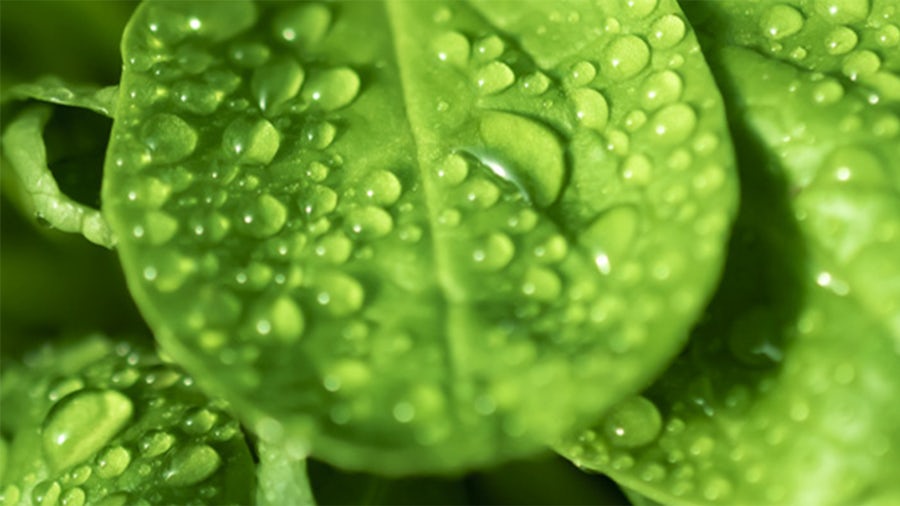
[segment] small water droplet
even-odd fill
[[[580,87],[588,85],[596,76],[596,69],[594,65],[587,61],[579,61],[571,66],[568,75],[570,81],[573,86]]]
[[[252,69],[260,66],[267,62],[271,54],[270,48],[264,44],[256,42],[249,42],[243,41],[232,44],[229,49],[229,58],[236,64],[243,67]]]
[[[876,37],[879,45],[886,48],[893,47],[900,43],[900,29],[897,25],[891,24],[886,24],[876,32]]]
[[[575,113],[576,117],[580,123],[601,133],[606,126],[609,115],[609,110],[607,102],[603,95],[599,92],[592,89],[583,88],[571,92],[571,98],[575,106]]]
[[[277,14],[272,26],[275,36],[289,44],[294,45],[307,49],[319,41],[324,37],[331,25],[331,14],[326,6],[316,3],[305,3],[288,7]]]
[[[96,475],[107,480],[121,475],[127,468],[131,461],[131,456],[129,452],[121,446],[116,445],[105,450],[99,457],[97,461],[96,470]]]
[[[670,70],[666,70],[649,75],[645,81],[641,90],[641,96],[642,104],[646,109],[651,111],[665,105],[677,102],[681,97],[683,90],[683,82],[680,76],[675,72]]]
[[[549,88],[550,84],[550,79],[543,73],[537,70],[537,72],[524,76],[521,80],[521,85],[527,94],[534,96],[540,95],[546,92]]]
[[[515,245],[509,237],[501,233],[493,233],[482,240],[477,242],[475,247],[472,252],[472,259],[476,267],[483,270],[494,271],[501,269],[510,263],[515,253]]]
[[[289,343],[297,341],[302,335],[305,327],[305,320],[298,304],[290,296],[283,295],[269,301],[261,301],[254,309],[249,318],[253,322],[257,334],[263,338],[276,340],[283,343]]]
[[[151,151],[152,160],[159,163],[171,163],[184,159],[193,153],[197,145],[198,137],[196,130],[180,117],[169,113],[160,113],[149,117],[141,128],[140,135],[143,142]]]
[[[849,23],[863,21],[868,16],[869,10],[869,0],[817,0],[815,6],[817,12],[821,15],[835,23]]]
[[[34,504],[42,506],[57,506],[61,493],[61,488],[58,482],[54,480],[49,480],[47,481],[43,481],[34,486],[31,496]]]
[[[580,244],[587,249],[601,273],[608,274],[620,264],[625,259],[637,234],[640,221],[640,216],[634,207],[623,205],[607,210],[596,219],[579,237]]]
[[[650,182],[653,172],[653,167],[652,163],[648,157],[641,153],[636,153],[627,156],[623,161],[620,167],[620,176],[627,182],[639,185],[645,185]]]
[[[364,196],[376,204],[382,206],[388,206],[394,204],[400,196],[402,188],[399,179],[392,172],[385,170],[374,170],[366,179],[361,189]]]
[[[186,433],[194,435],[200,435],[208,433],[216,423],[218,419],[217,414],[205,408],[194,408],[187,413],[181,423],[182,427]]]
[[[854,49],[858,42],[858,36],[856,32],[850,28],[845,26],[838,26],[830,31],[826,36],[825,41],[825,46],[828,53],[834,55],[840,55],[848,53]]]
[[[605,50],[603,64],[601,69],[606,76],[615,80],[623,80],[633,77],[643,70],[649,62],[650,56],[650,50],[646,43],[640,38],[634,35],[624,35],[614,40]]]
[[[253,201],[248,207],[244,209],[238,221],[239,230],[248,235],[257,238],[266,238],[277,234],[284,226],[287,220],[287,209],[281,201],[268,194],[262,194]]]
[[[802,13],[792,6],[781,4],[777,4],[768,8],[762,15],[760,19],[759,25],[765,36],[774,40],[779,40],[797,33],[803,28],[804,20]]]
[[[812,97],[815,103],[826,105],[835,103],[843,97],[844,93],[843,87],[837,79],[827,78],[813,86]]]
[[[303,97],[309,102],[316,104],[326,111],[332,111],[349,105],[357,96],[360,88],[360,80],[358,74],[348,67],[339,67],[319,72],[312,75],[303,88]]]
[[[480,61],[485,62],[493,60],[500,57],[505,49],[505,45],[501,39],[495,35],[490,35],[477,41],[473,48],[474,56]]]
[[[463,182],[468,177],[468,163],[464,157],[456,153],[449,155],[437,164],[436,175],[441,182],[450,186],[455,186]]]
[[[480,68],[474,75],[474,81],[480,92],[485,95],[493,94],[502,91],[512,85],[515,81],[515,75],[507,64],[497,61],[493,61]]]
[[[869,50],[860,50],[852,53],[845,57],[842,68],[843,73],[852,80],[856,80],[861,77],[866,77],[874,74],[881,68],[881,59],[877,54]]]
[[[468,61],[470,49],[469,40],[459,32],[453,31],[440,34],[433,39],[431,47],[433,52],[440,61],[444,61],[459,66],[465,65]]]
[[[83,506],[86,501],[86,495],[83,489],[75,487],[67,490],[62,494],[61,501],[62,506]],[[15,504],[11,502],[10,504]]]
[[[251,81],[251,90],[263,112],[277,107],[296,96],[300,89],[304,79],[304,71],[297,61],[288,57],[283,57],[274,60],[264,65],[255,68]]]
[[[175,444],[175,438],[171,433],[160,431],[151,431],[144,435],[139,442],[139,449],[144,457],[151,458],[161,455],[168,451]]]
[[[693,132],[696,126],[697,119],[696,114],[692,108],[686,104],[682,103],[676,103],[664,107],[654,115],[649,125],[657,140],[664,145],[676,145],[685,141]]]
[[[200,444],[183,447],[175,453],[167,469],[163,474],[163,478],[168,485],[175,486],[186,486],[198,483],[208,478],[220,467],[222,460],[218,453],[211,446]]]
[[[249,164],[266,164],[270,163],[279,149],[281,140],[279,133],[269,121],[263,118],[239,118],[227,126],[223,135],[222,145],[224,150],[241,162]]]
[[[316,281],[316,301],[334,316],[345,316],[358,310],[362,307],[365,297],[365,293],[361,284],[351,276],[338,272],[321,274]]]
[[[351,233],[359,237],[370,239],[378,238],[386,236],[393,230],[394,222],[392,216],[388,212],[381,208],[376,206],[366,206],[362,207],[358,207],[348,212],[346,218],[346,225]]]
[[[117,391],[111,390],[80,390],[64,398],[53,407],[44,422],[43,431],[43,449],[48,460],[54,468],[60,470],[77,464],[89,458],[103,447],[127,424],[133,414],[133,405],[129,398]]]
[[[521,290],[523,294],[530,298],[541,301],[550,302],[556,300],[559,296],[561,292],[562,284],[558,275],[550,269],[542,267],[536,267],[532,266],[526,273],[521,285]]]
[[[656,9],[659,0],[627,0],[626,4],[628,8],[628,12],[632,15],[638,18],[642,18],[648,16]]]

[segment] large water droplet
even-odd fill
[[[659,411],[655,404],[643,396],[634,396],[617,405],[606,418],[603,425],[605,437],[615,446],[626,448],[633,448],[646,445],[654,441],[660,434],[662,427],[662,419]]]
[[[392,172],[384,170],[375,170],[368,176],[363,184],[362,191],[363,195],[377,205],[386,206],[394,204],[400,196],[402,188],[399,180]]]
[[[595,220],[579,237],[580,244],[587,249],[601,273],[608,274],[625,259],[637,234],[640,221],[640,215],[633,206],[618,206],[606,211]]]
[[[169,113],[161,113],[149,117],[141,128],[140,136],[145,145],[150,148],[153,161],[161,163],[172,163],[183,159],[193,153],[197,145],[198,137],[196,130],[180,117]]]
[[[649,124],[658,141],[665,145],[674,145],[682,143],[693,133],[697,120],[696,114],[692,108],[686,104],[682,103],[674,103],[663,108],[655,114]]]
[[[109,479],[119,476],[127,469],[131,461],[131,455],[124,447],[116,445],[105,450],[98,459],[96,469],[97,476],[102,478]]]
[[[606,100],[600,92],[592,89],[583,88],[576,90],[571,93],[571,98],[575,106],[575,111],[576,117],[580,123],[589,128],[602,132],[606,126],[609,115],[609,109]]]
[[[169,466],[162,476],[165,482],[173,486],[185,486],[195,484],[208,478],[220,467],[222,460],[218,453],[210,446],[201,444],[187,446],[177,451],[172,458]]]
[[[304,79],[304,71],[294,58],[284,57],[274,60],[264,65],[257,67],[253,74],[251,81],[251,89],[258,102],[260,109],[264,111],[274,108],[295,97],[299,91]]]
[[[360,88],[360,80],[358,74],[348,67],[339,67],[313,74],[303,88],[303,95],[306,100],[317,105],[328,112],[347,106],[356,98]]]
[[[109,443],[131,418],[134,409],[131,400],[120,392],[112,390],[81,390],[66,397],[53,407],[45,420],[42,432],[42,445],[47,459],[55,469],[61,470],[82,462],[89,458]]]
[[[515,76],[512,70],[504,63],[497,61],[492,61],[475,72],[474,79],[476,85],[481,93],[485,95],[496,93],[501,91],[507,88],[513,84],[515,80]]]
[[[264,238],[273,236],[283,228],[287,220],[287,209],[281,201],[268,194],[262,194],[249,206],[241,214],[238,223],[241,231],[250,236],[258,238]]]
[[[684,39],[686,28],[685,22],[678,16],[673,14],[668,14],[662,16],[653,23],[650,30],[649,42],[653,47],[663,49],[673,47]]]
[[[239,161],[249,164],[267,164],[272,161],[280,146],[280,135],[273,125],[267,120],[263,118],[239,118],[231,123],[224,131],[222,144],[226,152],[236,157]]]
[[[846,54],[854,49],[858,42],[858,36],[855,31],[848,27],[844,26],[840,26],[833,29],[827,34],[824,42],[826,49],[829,54],[836,55]]]
[[[683,82],[680,76],[675,72],[670,70],[666,70],[649,75],[645,81],[641,90],[641,95],[642,105],[647,109],[652,111],[664,105],[676,102],[680,99],[683,91]]]
[[[510,163],[498,164],[510,180],[518,181],[535,204],[542,207],[548,206],[555,201],[561,189],[565,173],[565,164],[561,145],[554,133],[542,125],[530,119],[513,114],[498,112],[487,112],[482,118],[479,129],[488,155],[496,155],[496,160],[504,160]]]
[[[765,36],[774,40],[779,40],[792,35],[798,32],[803,28],[804,20],[802,13],[795,8],[788,5],[778,4],[767,9],[763,14],[760,19],[759,25]]]
[[[650,49],[642,39],[634,35],[624,35],[614,40],[605,50],[602,71],[608,77],[615,80],[625,80],[636,75],[648,65],[650,57]]]
[[[466,64],[468,60],[470,48],[469,40],[459,32],[451,31],[439,35],[433,39],[431,46],[434,53],[440,61],[445,61],[461,67]]]

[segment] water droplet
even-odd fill
[[[863,21],[868,16],[869,10],[869,0],[818,0],[815,5],[816,11],[821,15],[835,23],[849,23]]]
[[[364,289],[356,279],[345,274],[337,272],[321,274],[316,283],[316,298],[317,302],[335,316],[345,316],[359,310],[363,305],[365,294]]]
[[[347,213],[346,220],[347,226],[352,233],[360,237],[371,239],[383,237],[391,232],[394,224],[392,216],[382,208],[374,206],[366,206],[356,208]]]
[[[676,145],[682,143],[693,133],[697,120],[694,110],[686,104],[682,103],[676,103],[664,107],[655,114],[649,124],[658,141],[665,145]]]
[[[575,111],[576,117],[580,123],[601,133],[606,126],[609,115],[609,109],[606,100],[600,92],[592,89],[583,88],[571,92],[571,98],[575,106]]]
[[[544,126],[530,119],[513,114],[492,111],[484,114],[480,123],[480,132],[485,145],[486,154],[495,159],[509,162],[500,165],[512,180],[518,181],[535,204],[542,207],[548,206],[555,201],[561,189],[565,171],[564,159],[561,144],[554,134]]]
[[[129,398],[115,390],[81,390],[66,397],[53,407],[45,420],[43,428],[43,446],[46,457],[55,469],[60,470],[85,461],[107,444],[125,425],[132,418],[133,406]]]
[[[618,206],[604,212],[591,224],[579,238],[580,244],[587,249],[601,273],[608,274],[625,259],[637,234],[640,221],[640,214],[631,206]]]
[[[280,147],[280,135],[273,125],[267,120],[263,118],[239,118],[231,123],[225,130],[222,143],[224,150],[237,158],[241,162],[249,164],[267,164],[271,162]]]
[[[320,185],[315,185],[310,191],[309,195],[299,198],[298,202],[302,210],[312,218],[319,218],[333,211],[337,207],[338,197],[335,191],[326,186]]]
[[[313,74],[303,88],[303,97],[308,101],[317,105],[327,111],[332,111],[349,105],[356,97],[360,88],[360,80],[358,74],[348,67],[339,67]]]
[[[50,384],[48,391],[48,399],[53,402],[58,401],[67,395],[82,389],[85,385],[82,379],[78,377],[65,377],[57,380]]]
[[[86,501],[86,493],[80,488],[76,487],[67,490],[62,494],[61,501],[62,506],[83,506]],[[10,504],[14,504],[12,501]]]
[[[223,101],[225,97],[225,93],[209,85],[188,81],[179,81],[172,87],[172,96],[177,106],[189,112],[202,115],[207,115],[216,111]]]
[[[274,60],[264,65],[255,68],[251,81],[251,90],[259,105],[260,109],[264,111],[275,108],[296,96],[300,89],[304,79],[304,73],[302,68],[295,59],[287,57],[283,57]]]
[[[131,456],[129,452],[121,446],[116,445],[105,450],[98,459],[96,467],[96,475],[105,479],[110,479],[121,475],[127,468],[131,461]]]
[[[533,267],[528,269],[521,285],[521,290],[523,294],[530,298],[541,301],[548,302],[556,300],[559,296],[561,292],[562,284],[558,275],[550,269],[542,267]]]
[[[830,31],[825,38],[825,46],[828,53],[834,55],[840,55],[845,54],[853,50],[856,46],[858,42],[858,36],[856,32],[850,28],[845,26],[838,26]]]
[[[483,270],[494,271],[501,269],[510,263],[515,253],[515,245],[509,237],[501,233],[493,233],[478,242],[472,252],[472,259],[476,267]]]
[[[366,179],[361,189],[364,196],[374,203],[381,206],[388,206],[394,204],[400,196],[402,188],[399,180],[392,172],[384,170],[374,170]]]
[[[167,242],[174,236],[178,229],[179,222],[168,214],[162,211],[149,211],[144,216],[144,225],[135,227],[133,235],[151,245],[161,245]]]
[[[655,21],[651,27],[649,41],[653,47],[663,49],[670,48],[682,41],[686,33],[686,27],[685,23],[679,16],[672,14],[668,14],[662,16]]]
[[[641,92],[642,105],[648,110],[652,111],[662,106],[676,102],[680,99],[683,91],[683,82],[680,76],[675,72],[670,70],[666,70],[649,75],[644,83]]]
[[[333,141],[337,133],[337,129],[331,122],[325,121],[309,124],[304,128],[302,136],[304,143],[317,150],[322,150],[328,147]]]
[[[879,29],[876,33],[876,37],[879,45],[883,47],[893,47],[900,43],[900,28],[893,24],[887,24]]]
[[[813,99],[815,103],[826,105],[835,103],[843,97],[844,93],[843,87],[837,79],[827,78],[816,84],[813,89],[812,94]]]
[[[642,18],[651,14],[657,7],[658,0],[628,0],[626,4],[628,8],[628,12],[632,15],[638,18]]]
[[[474,75],[474,80],[480,92],[485,95],[496,93],[501,91],[507,88],[513,84],[515,80],[515,76],[512,70],[504,63],[497,61],[493,61],[480,68]]]
[[[61,487],[57,481],[48,481],[50,480],[41,482],[34,486],[31,496],[34,504],[42,506],[57,506],[61,492]]]
[[[67,476],[69,484],[77,486],[85,484],[92,474],[94,469],[88,465],[83,465],[74,468],[69,472]]]
[[[218,415],[206,408],[194,408],[187,413],[182,421],[181,425],[183,429],[187,434],[198,435],[202,435],[208,433],[214,426],[218,419]]]
[[[315,254],[319,257],[328,262],[335,265],[339,265],[347,261],[352,253],[353,247],[352,241],[342,233],[334,233],[326,236],[319,240],[314,250]]]
[[[469,181],[464,187],[464,192],[465,202],[468,207],[476,209],[487,209],[494,205],[498,200],[500,196],[500,192],[497,186],[491,181],[485,178],[478,178]],[[495,167],[503,167],[499,164],[494,164]]]
[[[495,35],[491,35],[478,40],[475,44],[473,49],[475,57],[480,61],[485,62],[493,60],[501,56],[505,48],[503,41]]]
[[[465,180],[468,175],[468,162],[461,155],[454,153],[445,158],[437,164],[436,175],[441,182],[450,186],[456,186]]]
[[[804,22],[804,18],[801,12],[792,6],[780,4],[777,4],[770,7],[762,14],[759,25],[765,36],[774,40],[779,40],[797,33],[802,29]]]
[[[267,62],[271,54],[270,48],[264,44],[256,42],[238,42],[231,45],[229,49],[229,58],[236,64],[245,68],[256,68]]]
[[[852,80],[856,80],[860,77],[866,77],[876,73],[881,68],[881,60],[877,54],[869,50],[860,50],[852,53],[845,57],[842,68],[843,73]]]
[[[569,71],[569,80],[573,86],[579,87],[588,85],[596,76],[596,69],[593,64],[587,61],[580,61],[574,64],[573,64]]]
[[[139,444],[139,448],[143,456],[151,458],[161,455],[169,450],[175,442],[175,437],[169,433],[161,431],[151,431],[142,437]]]
[[[273,300],[260,302],[249,317],[253,324],[257,334],[266,339],[272,339],[284,343],[296,342],[301,337],[305,327],[305,320],[298,304],[290,296],[282,295]]]
[[[316,3],[303,3],[303,4],[286,8],[277,14],[273,23],[273,31],[276,37],[288,43],[306,49],[318,42],[326,35],[331,23],[331,13],[324,5]]]
[[[149,117],[141,128],[141,138],[144,143],[151,151],[152,158],[155,162],[164,163],[176,162],[185,158],[194,152],[198,139],[197,131],[180,117],[169,113],[160,113]]]
[[[645,185],[649,183],[651,179],[653,171],[653,167],[652,163],[647,156],[641,153],[635,153],[627,156],[623,161],[620,167],[620,174],[623,180],[627,182],[639,185]]]
[[[279,200],[268,194],[262,194],[253,201],[241,214],[238,224],[241,231],[251,237],[262,238],[270,237],[281,231],[287,220],[287,209]]]
[[[459,32],[451,31],[439,35],[433,40],[431,46],[434,53],[440,61],[445,61],[458,66],[462,66],[466,64],[468,60],[470,49],[469,40]]]
[[[648,65],[650,57],[650,51],[646,43],[636,35],[624,35],[614,40],[605,50],[602,70],[607,77],[616,80],[624,80],[635,76]]]
[[[537,70],[537,72],[524,76],[521,81],[521,85],[525,91],[527,93],[534,96],[543,94],[549,89],[550,83],[549,78],[543,73]]]
[[[210,477],[220,467],[222,460],[218,453],[210,446],[200,444],[187,446],[177,451],[171,460],[169,467],[163,474],[163,478],[168,485],[175,486],[186,486],[196,484]]]
[[[639,129],[646,122],[647,118],[646,113],[641,110],[633,110],[625,117],[624,126],[629,132],[633,132]]]

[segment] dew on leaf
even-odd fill
[[[485,95],[493,94],[502,91],[512,85],[515,80],[515,75],[508,65],[498,61],[494,61],[487,64],[476,71],[474,75],[474,81],[480,92]]]
[[[650,45],[655,48],[664,49],[671,48],[683,40],[686,33],[686,26],[681,17],[673,14],[666,14],[657,19],[650,27],[649,39]]]
[[[211,114],[216,111],[223,101],[225,97],[224,93],[206,84],[202,84],[188,81],[180,81],[172,87],[172,95],[177,106],[191,113],[203,115]]]
[[[636,75],[646,67],[650,59],[650,50],[645,42],[640,38],[634,35],[624,35],[614,40],[605,50],[601,69],[606,76],[614,80],[625,80]]]
[[[255,68],[251,81],[251,90],[261,110],[264,111],[275,108],[296,96],[303,82],[305,74],[298,62],[292,58],[282,57]]]
[[[521,78],[521,85],[527,94],[535,96],[545,93],[549,88],[550,84],[550,80],[543,72],[538,71]]]
[[[658,0],[627,0],[626,4],[628,8],[629,13],[637,18],[642,18],[651,14],[656,8],[658,4]]]
[[[201,482],[213,474],[222,464],[221,456],[210,446],[203,444],[192,444],[179,449],[174,454],[168,467],[163,473],[163,478],[166,483],[172,486],[187,486]]]
[[[497,186],[491,181],[485,178],[477,178],[467,182],[464,187],[464,197],[467,205],[472,208],[479,209],[487,209],[493,206],[498,200],[500,196],[500,192]],[[489,166],[495,167],[504,167],[504,172],[506,168],[498,163],[493,163]]]
[[[862,21],[868,16],[870,7],[869,0],[817,0],[815,4],[816,11],[825,18],[835,23],[849,23]]]
[[[243,41],[236,42],[230,46],[228,55],[232,62],[240,66],[247,68],[255,68],[260,66],[267,62],[271,55],[271,49],[264,44],[257,42],[250,42]]]
[[[394,222],[392,216],[381,207],[373,206],[365,206],[356,208],[348,212],[346,218],[346,223],[350,232],[357,236],[364,238],[371,239],[383,237],[388,234],[393,230]]]
[[[842,70],[843,74],[855,81],[857,78],[870,76],[876,73],[881,66],[881,60],[877,54],[869,50],[858,50],[846,56],[843,63]]]
[[[555,300],[560,296],[562,285],[560,278],[555,272],[548,268],[532,266],[527,271],[521,285],[521,292],[528,297],[536,300],[548,302]]]
[[[509,237],[501,233],[494,233],[477,242],[471,254],[475,267],[481,270],[494,271],[501,269],[510,263],[515,253],[515,245]]]
[[[154,430],[144,435],[141,439],[138,446],[140,451],[144,457],[151,458],[161,455],[168,451],[174,444],[176,440],[174,436],[167,432]]]
[[[362,186],[361,190],[364,196],[376,204],[382,206],[388,206],[394,204],[399,198],[402,190],[400,182],[394,173],[386,170],[375,170],[367,176]]]
[[[900,28],[893,24],[887,24],[876,31],[876,39],[879,45],[886,48],[893,47],[900,43]]]
[[[268,194],[262,194],[243,210],[238,221],[239,230],[252,237],[259,238],[271,237],[279,232],[284,226],[287,220],[287,209],[281,201]]]
[[[580,87],[589,84],[596,76],[596,68],[592,63],[582,60],[572,65],[568,74],[569,79],[572,85]]]
[[[31,497],[34,504],[42,506],[57,506],[62,490],[59,483],[54,480],[47,480],[36,484],[32,490]]]
[[[130,399],[118,391],[112,390],[81,390],[66,397],[53,407],[44,422],[42,433],[42,445],[47,459],[55,469],[63,469],[83,462],[109,443],[131,418],[134,408]]]
[[[452,186],[458,185],[464,181],[468,175],[468,163],[463,156],[453,153],[437,163],[436,174],[439,180],[445,184]]]
[[[61,497],[61,506],[83,506],[86,502],[86,495],[83,489],[75,487],[64,491]]]
[[[475,57],[480,61],[487,62],[495,59],[501,56],[505,48],[503,41],[495,35],[490,35],[479,40],[474,44],[473,51]]]
[[[797,33],[803,28],[804,20],[802,13],[792,6],[781,4],[776,4],[767,8],[760,18],[759,25],[765,36],[774,40],[779,40]]]
[[[683,91],[683,82],[680,76],[675,72],[670,70],[666,70],[649,75],[641,88],[641,98],[642,104],[646,109],[651,111],[668,104],[676,102],[680,99]]]
[[[213,412],[205,408],[193,408],[185,415],[181,423],[182,428],[186,433],[194,435],[200,435],[208,433],[213,427],[218,420],[218,416]]]
[[[608,274],[620,264],[627,257],[632,244],[637,234],[641,216],[633,206],[618,206],[604,212],[579,236],[579,243],[586,249],[593,259],[599,271],[604,274]]]
[[[650,182],[653,171],[652,163],[647,156],[641,153],[637,153],[628,156],[623,160],[620,166],[620,175],[623,180],[630,183],[638,185],[645,185]]]
[[[289,44],[298,46],[303,49],[307,49],[312,45],[319,42],[324,37],[331,25],[331,13],[326,6],[318,3],[304,3],[299,5],[287,7],[276,15],[272,27],[275,36]]]
[[[192,154],[196,148],[198,140],[198,135],[195,129],[180,117],[170,113],[159,113],[148,118],[142,127],[140,133],[141,139],[150,150],[153,161],[160,163],[169,163],[181,160]]]
[[[316,291],[316,302],[335,316],[346,316],[362,308],[365,296],[364,289],[357,280],[350,276],[339,272],[331,272],[319,276],[315,283]]]
[[[580,123],[589,128],[602,132],[606,126],[609,115],[609,110],[607,102],[601,93],[595,90],[586,88],[571,91],[571,98],[575,106],[575,113],[576,117]]]
[[[848,53],[857,47],[858,39],[857,33],[851,28],[844,26],[839,26],[832,29],[826,36],[824,42],[826,50],[829,54],[836,55],[840,55]]]
[[[349,67],[338,67],[312,74],[304,86],[302,92],[304,99],[316,105],[326,111],[332,111],[349,105],[358,95],[360,88],[360,80],[358,74]]]
[[[692,108],[686,104],[682,103],[676,103],[664,107],[655,114],[649,124],[652,131],[656,136],[657,141],[665,145],[675,145],[685,141],[693,132],[697,122],[697,118],[696,114]]]
[[[431,43],[431,47],[438,60],[445,61],[458,66],[463,66],[468,62],[470,47],[469,40],[461,33],[454,31],[449,31],[436,36]]]
[[[96,469],[96,475],[107,480],[121,475],[127,468],[131,461],[131,455],[124,447],[117,445],[109,448],[102,452],[97,460]]]
[[[290,297],[285,294],[270,301],[261,301],[248,317],[254,322],[256,332],[265,339],[272,339],[284,343],[296,342],[302,336],[305,326],[305,320],[298,304]]]
[[[322,150],[331,145],[337,133],[337,129],[333,123],[327,121],[323,121],[308,125],[304,128],[302,136],[304,143],[318,150]]]
[[[314,249],[315,254],[324,260],[334,265],[340,265],[348,260],[353,250],[353,242],[342,233],[335,233],[324,236],[316,245]]]
[[[241,162],[249,164],[266,164],[270,163],[279,149],[281,140],[279,133],[269,121],[263,118],[239,118],[231,123],[224,131],[222,143],[224,150]]]

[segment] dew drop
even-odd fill
[[[666,70],[649,75],[645,81],[641,90],[641,95],[642,105],[648,110],[652,111],[664,105],[670,104],[679,100],[683,91],[683,82],[680,76],[675,72],[670,70]]]
[[[374,203],[381,206],[388,206],[393,204],[399,199],[402,189],[399,179],[392,172],[385,170],[374,170],[366,179],[361,189],[364,196]]]
[[[75,487],[67,490],[62,494],[61,501],[61,506],[83,506],[86,501],[86,495],[83,489]]]
[[[314,250],[316,255],[326,261],[334,265],[340,265],[347,261],[352,253],[353,247],[352,241],[342,233],[334,233],[323,237],[317,244]]]
[[[395,420],[401,423],[410,423],[415,417],[416,412],[414,406],[408,402],[398,402],[393,409],[393,416]]]
[[[155,162],[164,163],[172,163],[183,159],[192,154],[196,148],[198,137],[196,130],[180,117],[169,113],[159,113],[148,118],[142,127],[140,135],[143,142],[151,151],[152,158]]]
[[[645,41],[634,35],[624,35],[614,40],[605,50],[602,70],[607,77],[616,80],[624,80],[635,76],[648,65],[650,57],[650,51]]]
[[[357,207],[346,214],[346,222],[347,226],[354,235],[364,238],[371,239],[383,237],[390,233],[393,229],[393,219],[389,213],[380,207],[374,206]]]
[[[848,53],[856,47],[858,42],[858,36],[856,32],[850,28],[845,26],[840,26],[831,30],[826,36],[824,41],[827,52],[833,55],[840,55]]]
[[[251,90],[257,101],[261,110],[264,111],[275,108],[296,96],[299,91],[304,79],[304,71],[295,59],[287,57],[281,57],[256,68],[251,79]]]
[[[116,390],[81,390],[66,397],[53,407],[44,422],[42,444],[46,457],[54,468],[60,470],[85,461],[109,443],[114,436],[124,427],[131,418],[134,408],[130,399]]]
[[[304,128],[302,136],[304,143],[317,150],[322,150],[328,147],[333,141],[337,133],[336,127],[331,122],[325,121],[309,124]]]
[[[627,0],[628,13],[638,18],[642,18],[648,16],[656,9],[659,0]]]
[[[475,57],[479,60],[485,62],[493,60],[501,56],[505,48],[503,41],[495,35],[491,35],[478,40],[475,44],[473,49]]]
[[[243,212],[238,222],[240,231],[252,237],[261,238],[270,237],[278,233],[284,226],[287,220],[287,209],[281,201],[268,194],[262,194],[253,201]]]
[[[320,276],[316,284],[317,289],[316,298],[317,302],[335,316],[345,316],[359,310],[363,305],[365,294],[363,288],[357,280],[343,273],[334,272]]]
[[[624,181],[639,185],[645,185],[649,183],[651,179],[653,171],[652,163],[647,156],[641,153],[636,153],[627,156],[623,161],[620,167],[620,175]]]
[[[107,480],[121,475],[127,468],[131,461],[131,456],[129,452],[121,446],[116,445],[105,450],[100,456],[97,462],[96,469],[96,475]]]
[[[217,414],[205,408],[194,408],[186,414],[181,423],[182,428],[187,434],[198,435],[202,435],[208,433],[214,426],[218,419]]]
[[[177,105],[187,111],[193,113],[203,115],[207,115],[216,111],[223,101],[226,95],[223,92],[208,85],[187,81],[180,81],[172,87],[172,95]]]
[[[642,396],[634,396],[617,405],[605,419],[603,425],[603,432],[612,445],[623,448],[633,448],[646,445],[654,441],[659,435],[662,429],[662,419],[659,411],[654,403]]]
[[[527,94],[534,96],[540,95],[546,92],[549,88],[550,84],[550,79],[543,73],[539,71],[523,77],[521,81],[521,86]]]
[[[480,92],[485,95],[493,94],[502,91],[512,85],[515,80],[515,75],[507,64],[497,61],[493,61],[480,68],[474,75],[474,80]]]
[[[836,103],[843,97],[844,93],[843,87],[837,79],[827,78],[826,79],[816,84],[812,91],[812,98],[815,103],[825,105]]]
[[[804,22],[803,14],[795,8],[791,6],[782,4],[777,4],[768,8],[763,14],[760,19],[760,27],[766,37],[775,40],[779,40],[797,33],[802,29]]]
[[[608,274],[625,259],[637,234],[640,221],[640,215],[633,206],[618,206],[604,212],[580,235],[579,240],[582,247],[586,248],[593,259],[599,271],[604,274]]]
[[[686,33],[686,27],[685,23],[679,16],[672,14],[668,14],[660,17],[651,25],[649,41],[652,47],[663,49],[671,48],[683,40]]]
[[[860,50],[852,53],[845,57],[842,68],[843,73],[852,80],[856,80],[860,77],[866,77],[875,74],[881,66],[881,60],[877,54],[869,50]]]
[[[463,156],[456,153],[449,155],[437,164],[436,175],[441,182],[449,186],[455,186],[463,182],[468,177],[468,163]]]
[[[280,147],[280,135],[273,125],[267,120],[263,118],[239,118],[226,127],[222,140],[223,149],[243,163],[252,164],[267,164],[271,162]]]
[[[303,88],[303,97],[308,101],[316,104],[326,111],[332,111],[349,105],[358,95],[360,87],[360,80],[358,74],[348,67],[339,67],[313,74]]]
[[[569,79],[572,85],[578,87],[585,86],[595,79],[596,75],[596,69],[593,64],[587,61],[580,61],[572,65],[569,72]]]
[[[175,438],[171,433],[160,431],[151,431],[143,436],[139,443],[139,449],[144,457],[151,458],[161,455],[168,451],[175,444]]]
[[[523,294],[530,298],[541,301],[548,302],[556,300],[559,296],[561,292],[562,284],[558,275],[550,269],[543,267],[537,267],[533,266],[528,269],[521,285],[521,290]]]
[[[472,252],[472,259],[476,267],[481,270],[494,271],[501,269],[510,263],[515,253],[515,245],[509,237],[502,233],[493,233],[478,242]]]
[[[323,39],[331,24],[331,13],[324,5],[316,3],[304,3],[286,9],[278,13],[273,23],[273,31],[276,37],[290,44],[294,44],[303,48],[307,48]]]
[[[184,486],[196,484],[211,476],[220,466],[222,461],[218,453],[210,446],[201,444],[194,444],[178,450],[172,458],[169,466],[163,474],[163,478],[166,483],[173,486]]]
[[[609,115],[609,110],[607,102],[603,95],[596,90],[585,88],[574,90],[571,94],[571,98],[575,106],[575,115],[579,122],[585,126],[601,133],[606,126]]]
[[[57,506],[61,492],[61,488],[58,482],[54,480],[48,481],[50,480],[41,482],[34,486],[31,495],[33,502],[33,504],[43,506]]]
[[[444,61],[458,66],[462,66],[466,64],[468,60],[470,49],[470,44],[468,39],[460,33],[455,31],[450,31],[439,35],[433,39],[431,47],[433,52],[440,61]]]
[[[896,46],[900,41],[900,28],[893,24],[887,24],[879,29],[876,33],[876,38],[880,46],[887,48]]]
[[[258,335],[268,340],[273,340],[283,343],[290,343],[298,341],[303,333],[305,326],[305,320],[298,304],[290,297],[282,294],[273,300],[261,302],[255,309],[249,317],[253,321]]]
[[[658,141],[665,145],[676,145],[682,143],[693,133],[697,121],[696,114],[692,108],[686,104],[682,103],[676,103],[664,107],[655,114],[649,124]]]
[[[817,12],[821,15],[835,23],[849,23],[863,21],[868,16],[869,10],[869,0],[817,0],[815,7]]]
[[[247,68],[256,68],[266,63],[271,55],[271,51],[269,47],[264,44],[256,42],[238,42],[231,45],[229,49],[229,57],[237,65]]]

